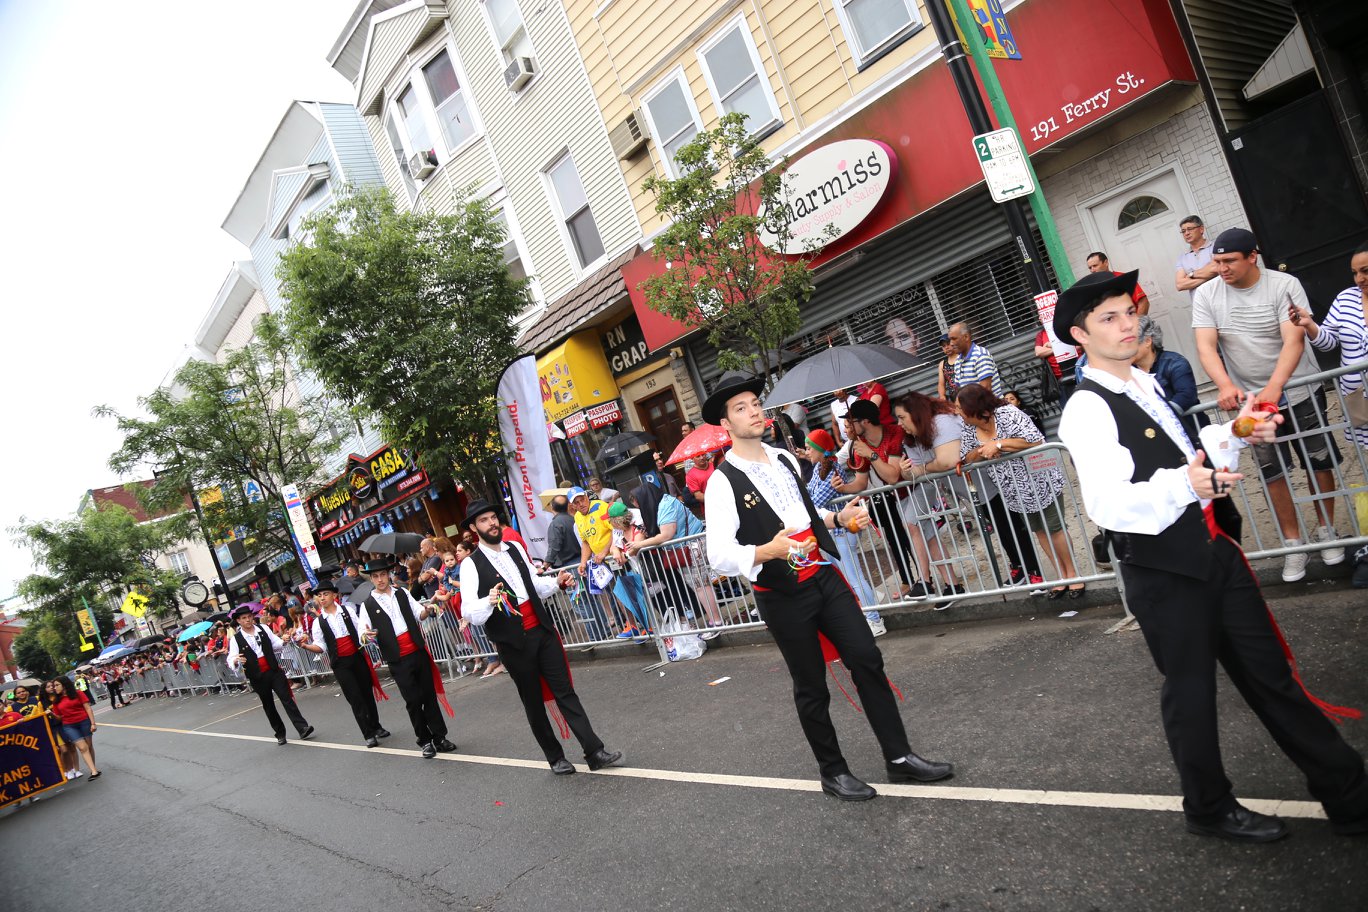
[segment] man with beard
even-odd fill
[[[622,753],[607,751],[592,727],[574,687],[564,650],[542,599],[569,585],[574,578],[564,570],[555,578],[534,576],[530,559],[521,546],[502,542],[499,515],[495,507],[483,501],[472,504],[464,522],[479,537],[479,546],[461,566],[462,615],[473,625],[482,626],[514,681],[532,731],[555,775],[574,774],[575,768],[568,760],[547,715],[546,690],[581,746],[589,769],[593,772],[621,761]]]
[[[430,615],[430,609],[413,599],[408,592],[393,586],[391,576],[392,558],[370,560],[364,567],[374,588],[364,602],[358,619],[364,629],[362,635],[377,642],[403,698],[423,757],[431,760],[438,751],[451,752],[458,747],[447,738],[447,726],[442,714],[454,715],[447,701],[440,674],[423,639],[419,622]]]
[[[260,698],[265,713],[280,746],[286,744],[286,729],[274,704],[273,694],[280,702],[299,734],[300,740],[307,740],[315,730],[302,716],[293,697],[289,683],[279,664],[278,654],[284,647],[283,641],[267,628],[258,626],[251,609],[244,605],[235,609],[231,615],[239,629],[231,639],[227,660],[229,667],[240,667],[245,674],[250,685]]]

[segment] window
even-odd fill
[[[183,576],[191,573],[187,552],[183,550],[168,554],[168,558],[171,568],[174,572]]]
[[[402,140],[393,115],[386,115],[384,124],[388,140],[391,146],[411,202],[416,198],[416,185],[411,176]]]
[[[667,171],[671,177],[678,177],[678,169],[675,163],[677,151],[701,131],[701,120],[695,107],[682,72],[678,72],[667,82],[646,98],[644,105],[652,134],[656,139]]]
[[[412,82],[403,90],[398,99],[397,106],[404,123],[409,142],[409,148],[414,155],[426,152],[434,148],[427,126],[426,117],[415,86]]]
[[[459,84],[449,54],[444,50],[422,69],[435,110],[438,122],[447,141],[448,150],[459,146],[474,133],[473,123],[464,93]]]
[[[852,39],[852,48],[858,63],[864,64],[916,32],[921,26],[914,0],[835,0],[836,9],[845,31]]]
[[[510,277],[515,280],[522,280],[528,278],[528,272],[524,264],[523,259],[506,213],[501,210],[495,215],[495,220],[505,232],[505,241],[502,248],[504,262]]]
[[[534,57],[533,50],[517,0],[484,0],[484,6],[497,43],[500,48],[505,63],[511,63],[519,57]]]
[[[580,269],[584,268],[605,255],[605,250],[578,174],[571,156],[567,153],[546,171],[547,176],[570,242],[576,254]]]
[[[1156,197],[1148,195],[1141,195],[1127,202],[1120,212],[1118,218],[1118,230],[1122,230],[1147,219],[1169,211],[1169,207],[1161,200]]]
[[[737,112],[746,115],[746,125],[753,136],[781,123],[779,111],[744,17],[739,18],[698,54],[715,103],[721,113]]]

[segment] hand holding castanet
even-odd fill
[[[1232,485],[1244,478],[1240,472],[1225,472],[1204,466],[1205,452],[1199,449],[1187,467],[1190,483],[1198,498],[1211,499],[1228,496]]]

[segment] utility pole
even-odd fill
[[[945,4],[952,0],[928,0],[926,5],[936,36],[972,130],[976,135],[991,132],[994,128],[974,77],[974,69],[959,39],[950,10]],[[1019,198],[1001,204],[1033,291],[1037,295],[1049,290],[1053,287],[1044,268],[1042,256],[1035,243],[1025,216],[1025,207]],[[1060,275],[1060,282],[1072,279],[1071,272]],[[1041,192],[1037,183],[1037,195]]]

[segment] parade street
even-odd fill
[[[1368,908],[1368,840],[1333,836],[1297,773],[1221,677],[1221,731],[1226,766],[1242,801],[1287,819],[1292,837],[1270,845],[1239,845],[1185,833],[1173,767],[1158,721],[1158,677],[1138,632],[1104,633],[1120,617],[1116,608],[1095,608],[1067,621],[1035,599],[1038,616],[900,630],[880,640],[915,750],[957,764],[953,781],[927,786],[887,785],[869,726],[834,687],[832,712],[853,769],[879,788],[876,801],[847,805],[821,795],[811,757],[793,715],[789,679],[771,645],[716,648],[699,660],[644,673],[645,656],[573,662],[576,687],[609,747],[626,751],[622,768],[555,778],[540,757],[509,679],[463,679],[448,685],[457,714],[451,730],[460,752],[421,760],[398,698],[381,704],[381,720],[395,734],[374,751],[362,746],[345,703],[331,684],[299,693],[299,706],[318,731],[313,741],[275,745],[254,696],[150,700],[98,715],[99,783],[77,782],[0,818],[9,894],[27,910],[437,909],[483,910],[828,909],[839,896],[842,909],[1031,910],[1347,910]],[[1312,691],[1344,706],[1368,707],[1368,622],[1360,592],[1307,585],[1274,605]],[[1343,730],[1358,751],[1368,750],[1368,722],[1352,721]]]

